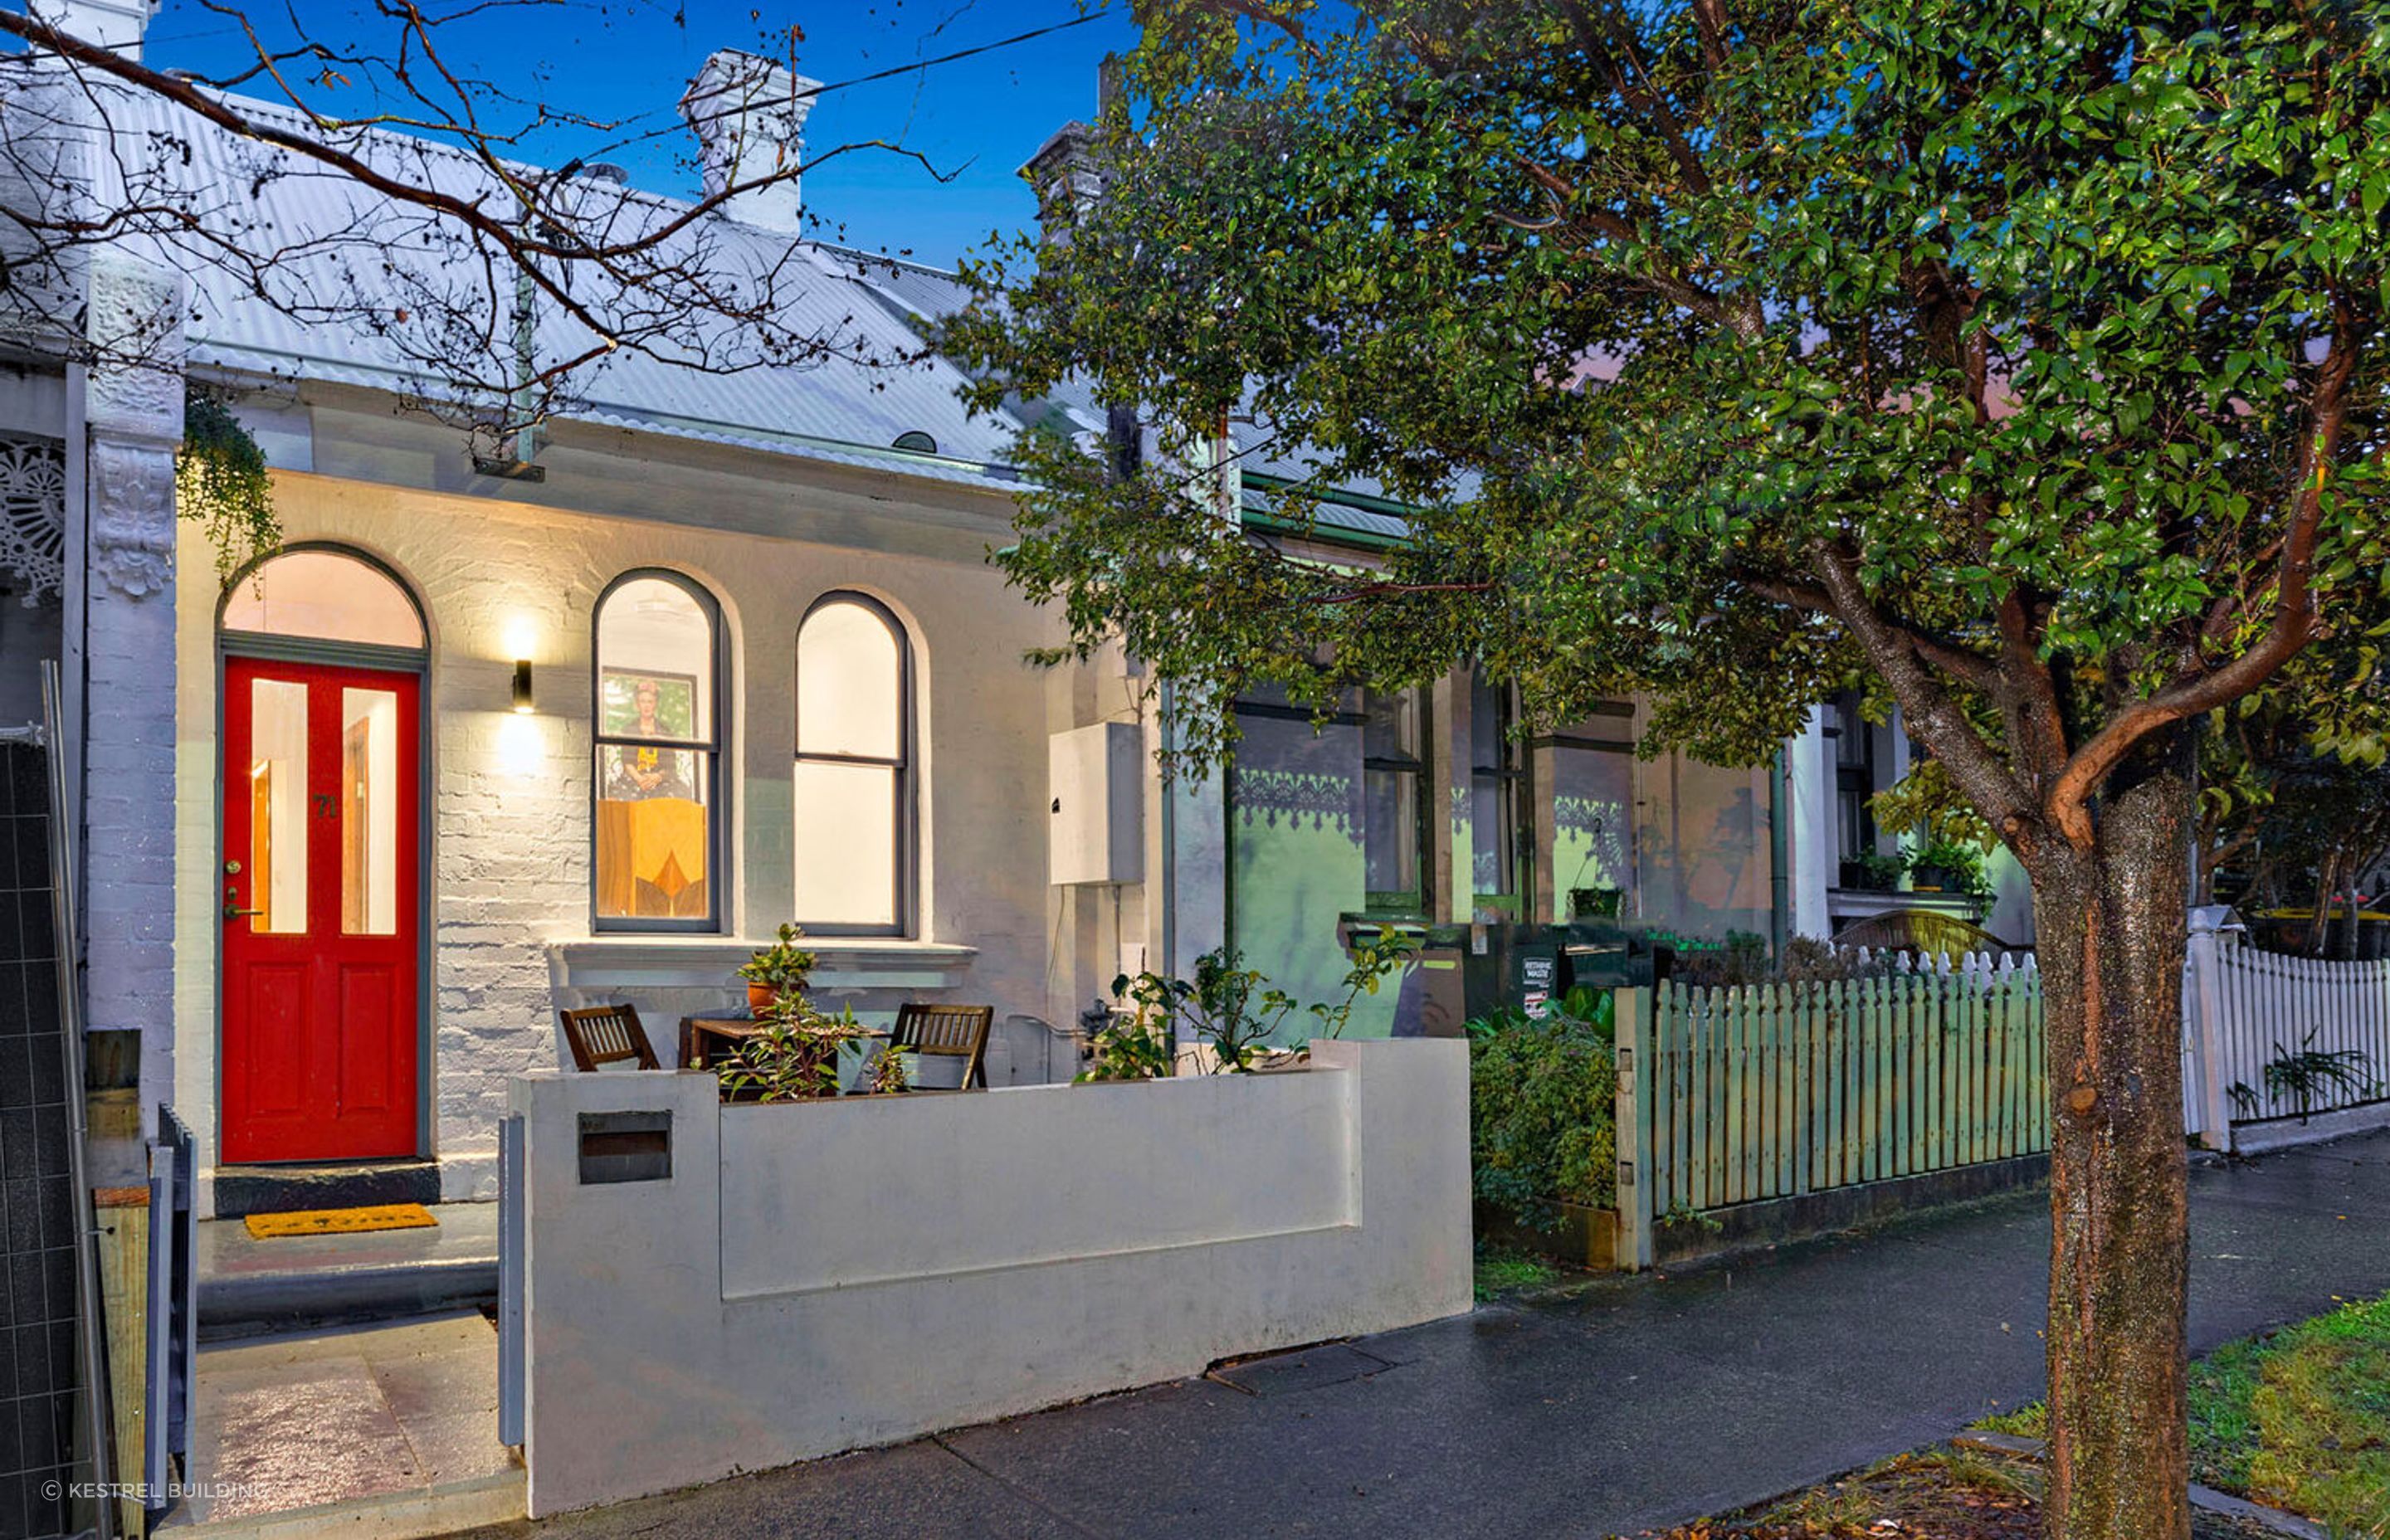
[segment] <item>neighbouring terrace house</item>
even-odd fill
[[[502,463],[475,457],[453,418],[471,406],[382,328],[327,320],[135,242],[92,254],[77,280],[88,327],[168,322],[140,365],[71,364],[20,345],[0,369],[0,457],[16,542],[0,554],[33,603],[0,618],[0,720],[32,717],[32,660],[60,657],[84,824],[89,1027],[121,1044],[147,1107],[171,1101],[197,1131],[211,1210],[260,1202],[289,1170],[372,1168],[413,1197],[487,1198],[510,1077],[559,1065],[558,1008],[628,999],[668,1058],[679,1015],[731,1004],[733,969],[784,920],[803,924],[821,959],[813,993],[878,1018],[910,997],[990,1004],[1019,1026],[993,1052],[999,1079],[1070,1072],[1034,1046],[1143,966],[1181,974],[1223,944],[1301,1000],[1333,999],[1356,933],[1407,928],[1458,968],[1503,927],[1607,915],[1686,939],[1829,933],[1840,853],[1891,835],[1860,825],[1831,711],[1772,767],[1740,771],[1635,754],[1636,703],[1532,738],[1504,685],[1460,666],[1425,690],[1357,692],[1326,727],[1266,691],[1237,703],[1242,746],[1227,772],[1165,781],[1152,771],[1162,730],[1134,659],[1039,671],[1022,659],[1061,635],[985,561],[1012,516],[1011,422],[968,417],[921,323],[963,302],[952,275],[805,240],[794,186],[781,185],[702,223],[711,260],[803,275],[788,290],[896,368],[832,357],[715,375],[613,358]],[[310,252],[376,212],[353,182],[290,166],[259,176],[260,151],[149,96],[98,91],[63,108],[96,205],[136,173],[183,190],[290,250],[286,288],[382,282],[375,269]],[[283,547],[220,584],[207,534],[173,515],[186,384],[224,399],[269,458]],[[748,154],[797,154],[790,78],[760,59],[717,54],[683,107],[716,175]],[[1249,525],[1343,561],[1400,535],[1402,509],[1356,488],[1310,529],[1273,528],[1275,494],[1304,470],[1251,445],[1227,457]],[[1458,1030],[1422,969],[1358,1007],[1351,1036]],[[361,149],[467,195],[486,190],[487,169],[441,145],[375,131]],[[137,48],[144,7],[95,3],[84,33]],[[552,356],[576,342],[569,320],[534,304],[521,346]],[[1901,736],[1865,725],[1870,785],[1898,774]],[[719,109],[723,78],[759,83],[774,112]],[[667,216],[687,205],[623,188],[594,168],[595,191]],[[1067,401],[1039,404],[1099,435],[1103,412]],[[391,249],[399,288],[436,250]]]

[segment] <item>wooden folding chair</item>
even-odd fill
[[[600,1065],[635,1059],[640,1070],[655,1070],[661,1067],[634,1007],[626,1003],[559,1012],[564,1035],[577,1071],[595,1072]]]
[[[885,1052],[908,1051],[921,1056],[956,1057],[966,1060],[959,1088],[987,1088],[983,1062],[993,1020],[994,1007],[907,1002],[901,1006]]]

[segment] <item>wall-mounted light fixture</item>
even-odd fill
[[[532,676],[532,663],[528,658],[517,658],[513,664],[511,693],[513,712],[520,714],[530,714],[534,711]]]

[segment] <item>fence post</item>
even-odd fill
[[[2214,917],[2194,910],[2188,947],[2190,980],[2183,998],[2195,1075],[2194,1088],[2198,1127],[2191,1130],[2204,1149],[2221,1150],[2231,1148],[2230,1117],[2226,1090],[2227,1062],[2223,1032],[2220,982],[2220,942]]]
[[[1651,1267],[1654,1254],[1652,1098],[1660,1090],[1651,1078],[1653,1070],[1652,989],[1637,985],[1613,991],[1615,1070],[1614,1139],[1616,1149],[1617,1262],[1622,1270],[1639,1271]]]

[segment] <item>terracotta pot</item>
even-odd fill
[[[752,981],[747,982],[748,999],[751,1011],[758,1017],[762,1016],[776,1001],[778,992],[773,985]]]

